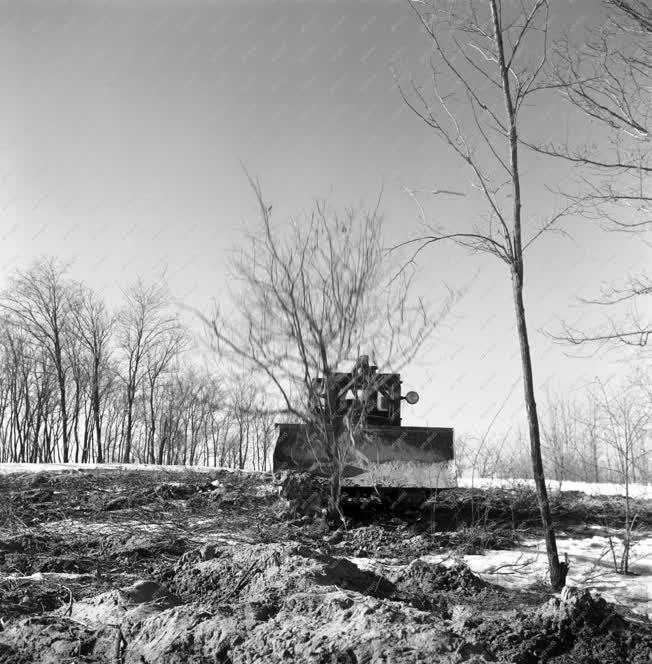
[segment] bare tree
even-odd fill
[[[603,475],[601,471],[601,458],[598,431],[599,417],[599,405],[591,398],[583,410],[578,414],[579,436],[578,450],[583,463],[583,477],[584,481],[595,482],[600,482]]]
[[[409,90],[403,85],[399,86],[404,100],[470,172],[474,186],[480,194],[486,213],[481,224],[460,230],[437,228],[422,219],[428,230],[425,234],[402,244],[417,247],[411,260],[431,244],[450,241],[474,252],[488,253],[502,260],[510,270],[523,377],[533,473],[544,531],[552,587],[559,590],[564,584],[566,569],[559,559],[545,481],[530,348],[523,295],[525,273],[524,252],[543,233],[552,229],[574,206],[573,202],[543,222],[541,226],[524,238],[523,218],[524,192],[520,164],[520,122],[528,97],[541,89],[548,48],[548,0],[530,0],[514,5],[495,0],[479,3],[469,0],[452,2],[435,0],[432,4],[411,2],[411,6],[433,46],[432,77],[434,95],[430,97],[413,82]]]
[[[335,519],[339,509],[343,460],[354,436],[352,418],[345,422],[343,410],[344,397],[335,379],[336,373],[348,362],[354,361],[360,348],[374,357],[379,366],[398,366],[413,359],[441,317],[430,318],[423,303],[417,300],[413,306],[408,299],[409,283],[399,280],[390,284],[382,242],[382,224],[377,208],[359,215],[351,209],[340,215],[323,201],[316,201],[308,217],[290,223],[283,237],[271,222],[271,206],[264,200],[259,184],[251,180],[260,213],[260,224],[247,247],[234,262],[235,277],[241,288],[232,294],[236,316],[215,313],[212,317],[202,316],[218,352],[254,374],[264,389],[273,391],[272,399],[278,404],[278,412],[290,415],[307,425],[311,438],[319,449],[325,451],[330,469],[330,513]],[[443,306],[441,316],[452,303],[450,297]]]
[[[254,428],[254,451],[255,455],[254,460],[254,468],[261,471],[266,472],[270,469],[271,459],[271,453],[273,445],[274,431],[274,422],[270,413],[261,410],[256,413],[253,424]]]
[[[102,445],[102,398],[106,392],[110,382],[109,373],[111,369],[109,364],[110,356],[110,344],[114,320],[107,311],[104,303],[93,291],[80,285],[77,300],[78,304],[76,311],[74,330],[85,352],[89,374],[92,410],[92,415],[95,431],[95,437],[96,459],[97,463],[104,463],[104,453]]]
[[[34,265],[27,271],[17,273],[10,281],[9,287],[3,293],[0,304],[10,324],[17,326],[26,332],[33,343],[45,349],[51,360],[56,376],[59,392],[59,406],[61,417],[61,431],[64,463],[69,461],[69,449],[70,427],[68,415],[68,398],[67,385],[70,368],[66,351],[70,339],[71,327],[71,309],[70,305],[71,287],[65,276],[65,268],[53,260],[44,260]]]
[[[561,491],[564,479],[578,479],[576,474],[578,457],[577,448],[579,439],[577,409],[572,403],[548,392],[546,402],[545,416],[542,427],[544,441],[543,453],[549,464],[553,476],[558,482],[559,491]]]
[[[3,386],[5,393],[3,408],[3,455],[6,461],[26,462],[30,454],[30,433],[35,411],[32,401],[31,383],[36,362],[34,350],[27,333],[19,328],[9,327],[3,330]],[[7,412],[6,423],[4,416]]]
[[[74,457],[71,452],[71,459],[77,464],[80,460],[80,451],[82,463],[87,461],[88,450],[86,445],[80,445],[79,427],[82,416],[83,405],[90,386],[89,381],[90,377],[82,350],[81,340],[72,332],[74,326],[73,322],[77,316],[76,310],[77,302],[73,301],[74,296],[71,296],[71,332],[70,338],[65,350],[67,363],[70,368],[70,383],[69,392],[71,396],[69,410],[71,437],[74,442]]]
[[[625,520],[623,538],[623,549],[618,563],[613,546],[614,564],[617,571],[623,574],[629,573],[629,558],[636,515],[631,512],[630,486],[634,479],[635,468],[639,462],[647,457],[646,440],[647,428],[652,419],[649,409],[636,388],[636,384],[631,383],[625,389],[609,390],[605,384],[599,381],[592,395],[599,404],[601,416],[600,421],[600,434],[605,450],[612,452],[607,457],[611,469],[616,475],[624,488]]]
[[[124,292],[127,303],[117,318],[117,342],[122,361],[120,376],[124,385],[126,408],[125,441],[122,453],[122,462],[127,463],[131,462],[134,425],[134,407],[138,391],[147,377],[155,382],[163,368],[168,364],[173,353],[179,346],[178,340],[180,327],[178,317],[169,312],[169,303],[165,290],[159,286],[147,286],[140,280]]]
[[[171,368],[174,361],[187,346],[188,340],[186,332],[175,319],[170,319],[164,322],[165,328],[157,338],[151,339],[152,343],[148,343],[145,349],[145,370],[146,376],[145,387],[147,391],[147,400],[149,416],[149,428],[147,446],[148,453],[147,457],[150,462],[154,464],[154,454],[157,418],[154,405],[157,386],[161,378]]]
[[[255,431],[255,421],[261,408],[265,408],[260,402],[260,388],[254,381],[252,377],[236,376],[231,382],[233,387],[229,391],[231,395],[228,406],[233,416],[237,430],[237,438],[235,448],[237,452],[237,467],[243,470],[252,450]]]

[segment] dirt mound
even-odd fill
[[[68,608],[61,608],[56,613],[61,616],[67,616],[90,628],[98,629],[106,625],[119,625],[125,634],[131,634],[134,627],[147,618],[156,615],[162,611],[181,604],[180,600],[156,582],[149,580],[140,580],[130,586],[110,591],[82,601],[76,602]]]
[[[391,583],[371,572],[363,571],[346,559],[332,557],[300,544],[289,543],[285,544],[261,544],[232,547],[204,549],[196,556],[185,556],[180,562],[170,583],[171,588],[182,597],[220,603],[236,600],[257,601],[267,601],[316,586],[334,586],[380,597],[388,597],[394,589]]]
[[[477,576],[465,565],[460,563],[452,566],[431,563],[421,560],[416,560],[408,566],[390,578],[398,588],[427,595],[431,595],[440,592],[455,592],[467,594],[473,594],[485,590],[489,585]]]
[[[376,574],[362,570],[346,559],[329,556],[297,543],[219,547],[205,547],[182,557],[173,571],[167,586],[147,580],[60,608],[54,614],[16,623],[0,634],[0,641],[14,656],[28,662],[84,661],[136,663],[226,661],[237,663],[296,661],[301,662],[460,662],[459,648],[468,646],[463,639],[447,630],[439,614],[409,607],[399,601],[405,595],[392,582]]]
[[[111,661],[108,656],[103,660],[92,655],[101,639],[98,634],[81,626],[67,618],[48,616],[25,619],[0,634],[0,664],[60,664],[64,662],[94,662]]]
[[[474,574],[465,564],[457,564],[451,567],[440,564],[429,563],[422,560],[415,560],[409,565],[401,568],[397,571],[387,573],[387,577],[395,587],[393,597],[398,598],[414,607],[434,612],[444,618],[450,618],[449,603],[455,601],[461,596],[467,597],[477,595],[485,591],[490,586]]]
[[[459,651],[466,646],[464,640],[447,632],[440,622],[428,613],[357,593],[325,589],[293,594],[286,598],[279,611],[274,613],[261,612],[249,604],[239,605],[230,611],[226,606],[211,612],[199,606],[188,606],[173,610],[146,621],[138,635],[125,651],[124,664],[151,664],[164,661],[173,664],[190,662],[227,661],[233,664],[249,664],[253,662],[310,662],[314,663],[349,662],[390,662],[398,664],[410,662],[461,662]]]
[[[0,664],[19,662],[46,664],[73,661],[112,663],[120,660],[122,651],[128,642],[138,633],[140,625],[146,620],[180,604],[180,600],[153,581],[143,580],[124,588],[109,591],[62,607],[49,614],[30,618],[15,623],[0,634]]]
[[[558,664],[600,664],[604,662],[627,662],[631,664],[650,663],[649,654],[652,650],[652,624],[642,625],[634,631],[626,628],[625,620],[616,613],[613,606],[600,597],[584,591],[566,601],[555,599],[532,611],[518,613],[509,621],[503,620],[484,623],[475,630],[473,636],[502,658],[515,664],[537,664],[541,662],[554,662]]]
[[[446,630],[444,621],[445,607],[435,596],[438,590],[467,590],[486,586],[466,569],[451,569],[417,562],[393,580],[359,568],[347,559],[333,557],[297,543],[253,545],[220,549],[212,546],[187,554],[179,563],[170,584],[189,604],[149,619],[125,652],[125,662],[185,662],[189,661],[272,662],[288,661],[307,662],[464,662],[461,652],[476,647]]]

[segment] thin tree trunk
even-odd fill
[[[135,396],[130,388],[128,388],[129,391],[128,396],[127,413],[126,434],[124,450],[122,456],[122,463],[130,463],[132,440],[133,418],[133,404]]]
[[[150,386],[149,404],[150,410],[150,443],[148,447],[150,451],[150,462],[153,463],[155,462],[155,446],[156,424],[156,420],[154,402],[154,385],[153,382]]]
[[[531,459],[534,479],[544,532],[545,541],[550,573],[551,584],[554,590],[559,591],[565,585],[566,571],[565,565],[560,564],[546,485],[541,452],[540,432],[535,397],[531,358],[523,299],[523,286],[522,279],[516,268],[513,268],[512,274],[513,290],[524,383],[525,402],[529,428]]]
[[[93,389],[93,413],[95,430],[97,462],[99,464],[104,463],[102,444],[100,401],[99,389],[97,373],[95,375]]]
[[[58,335],[55,340],[55,356],[60,398],[61,402],[60,404],[62,425],[63,451],[63,463],[69,462],[69,443],[68,416],[66,400],[67,394],[65,376],[63,369],[63,364],[62,353]]]

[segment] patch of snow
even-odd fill
[[[92,574],[76,573],[53,572],[49,573],[37,572],[31,575],[21,576],[16,574],[3,577],[0,577],[0,581],[31,581],[38,582],[45,581],[49,579],[68,580],[91,577]]]
[[[573,481],[562,481],[561,486],[561,491],[578,491],[590,495],[625,495],[625,484],[611,483],[593,483]],[[534,483],[532,479],[460,477],[457,486],[465,488],[486,488],[499,487],[510,488],[520,485],[527,485],[534,489]],[[633,498],[639,498],[652,499],[652,484],[631,483],[629,487],[629,495]],[[559,492],[560,483],[556,480],[547,480],[548,490],[552,493]]]
[[[608,537],[595,536],[586,538],[568,537],[557,537],[558,550],[561,557],[567,552],[570,564],[566,585],[597,591],[609,601],[629,608],[652,619],[652,533],[647,533],[645,537],[637,540],[630,553],[630,568],[632,575],[625,576],[615,572]],[[544,539],[525,540],[520,548],[509,550],[489,550],[483,555],[467,555],[461,556],[473,572],[485,580],[510,589],[526,589],[536,583],[546,581],[548,574],[548,565]],[[450,556],[439,554],[422,557],[427,561],[446,564],[454,562]]]
[[[131,464],[123,464],[115,463],[105,464],[83,463],[2,463],[0,467],[0,474],[50,472],[57,472],[75,470],[131,470],[183,472],[229,472],[234,474],[241,473],[262,473],[262,471],[246,470],[208,466],[166,465],[142,464],[137,463]]]

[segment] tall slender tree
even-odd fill
[[[90,384],[96,455],[96,463],[104,463],[104,452],[102,444],[102,397],[105,395],[110,382],[110,343],[114,320],[108,312],[104,303],[94,292],[81,285],[77,294],[77,301],[74,331],[85,351]]]
[[[521,123],[526,100],[543,86],[542,74],[548,54],[548,0],[526,0],[517,4],[494,0],[435,0],[431,2],[411,2],[410,6],[432,44],[432,95],[415,84],[399,86],[404,101],[435,134],[469,172],[475,191],[479,192],[484,212],[481,223],[462,229],[439,228],[422,219],[428,231],[398,246],[416,246],[412,259],[434,243],[452,242],[471,251],[490,254],[507,265],[511,277],[513,302],[523,378],[524,397],[529,431],[531,461],[543,527],[552,587],[559,589],[564,586],[566,569],[560,562],[545,481],[530,343],[524,300],[525,269],[524,252],[538,237],[555,226],[574,206],[573,202],[553,214],[536,229],[524,227],[524,205],[528,202],[521,170]]]

